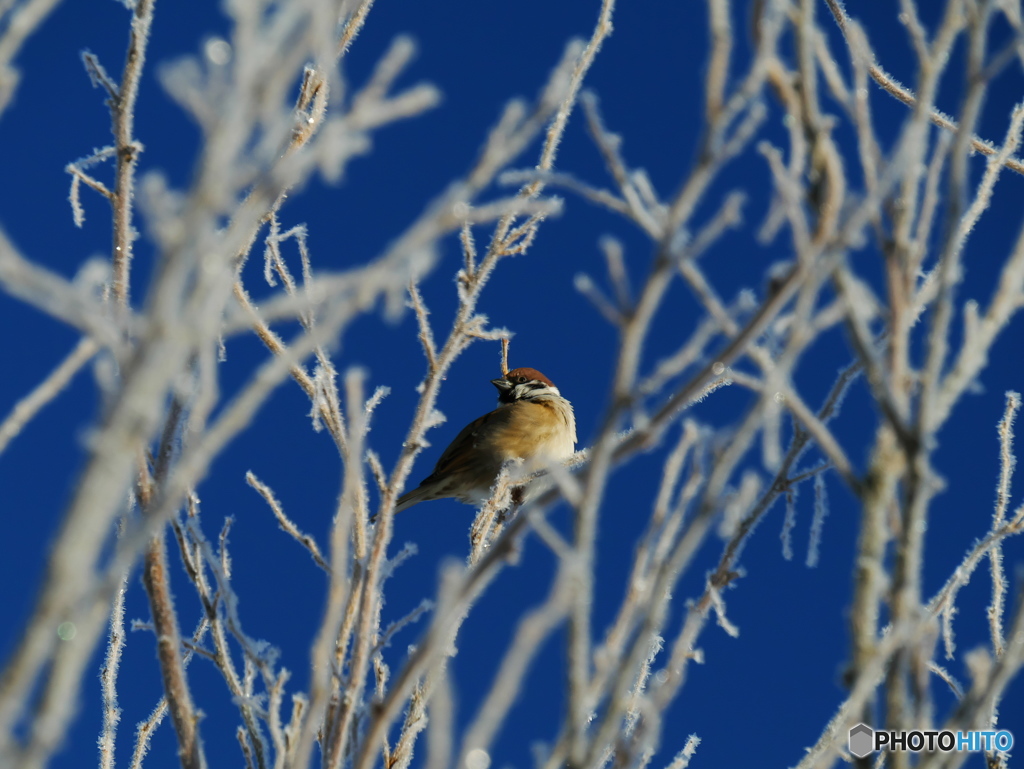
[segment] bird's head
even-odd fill
[[[520,400],[548,396],[561,396],[558,388],[544,375],[535,369],[526,367],[514,369],[508,372],[501,378],[490,381],[499,389],[499,402],[504,403],[510,403]]]

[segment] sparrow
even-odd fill
[[[464,503],[480,506],[490,498],[492,487],[504,463],[511,460],[522,460],[524,473],[540,470],[573,455],[576,441],[575,419],[572,405],[545,375],[533,368],[517,368],[490,382],[498,389],[498,407],[467,425],[444,451],[431,474],[416,488],[403,495],[397,502],[395,512],[400,512],[420,502],[452,497]]]

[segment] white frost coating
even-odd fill
[[[824,521],[828,514],[828,499],[824,476],[824,472],[820,472],[815,475],[814,482],[814,511],[811,524],[806,563],[807,568],[815,568],[818,564]]]
[[[796,501],[798,497],[798,486],[794,484],[787,489],[785,496],[785,513],[782,527],[780,533],[780,538],[782,545],[782,554],[785,560],[789,561],[793,559],[792,536],[792,532],[796,524]]]

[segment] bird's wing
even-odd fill
[[[473,463],[478,463],[482,460],[481,452],[476,450],[482,440],[491,440],[496,431],[507,425],[513,410],[506,404],[478,418],[464,427],[442,454],[435,467],[431,477],[449,477],[471,471]]]

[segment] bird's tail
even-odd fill
[[[420,486],[402,495],[397,502],[395,506],[395,514],[399,513],[410,507],[423,501],[427,501],[434,498],[432,494],[433,489],[421,484]]]
[[[394,510],[395,514],[399,513],[403,510],[407,510],[415,505],[432,500],[438,500],[447,495],[437,493],[437,485],[431,481],[434,480],[433,476],[429,476],[419,485],[410,492],[402,495],[394,505]],[[370,518],[370,522],[375,524],[380,516],[379,513]]]
[[[398,500],[395,506],[395,514],[399,513],[412,506],[420,502],[436,498],[432,494],[432,489],[431,489],[422,484],[420,486],[402,495]],[[371,523],[375,523],[379,517],[378,513],[369,518]]]

